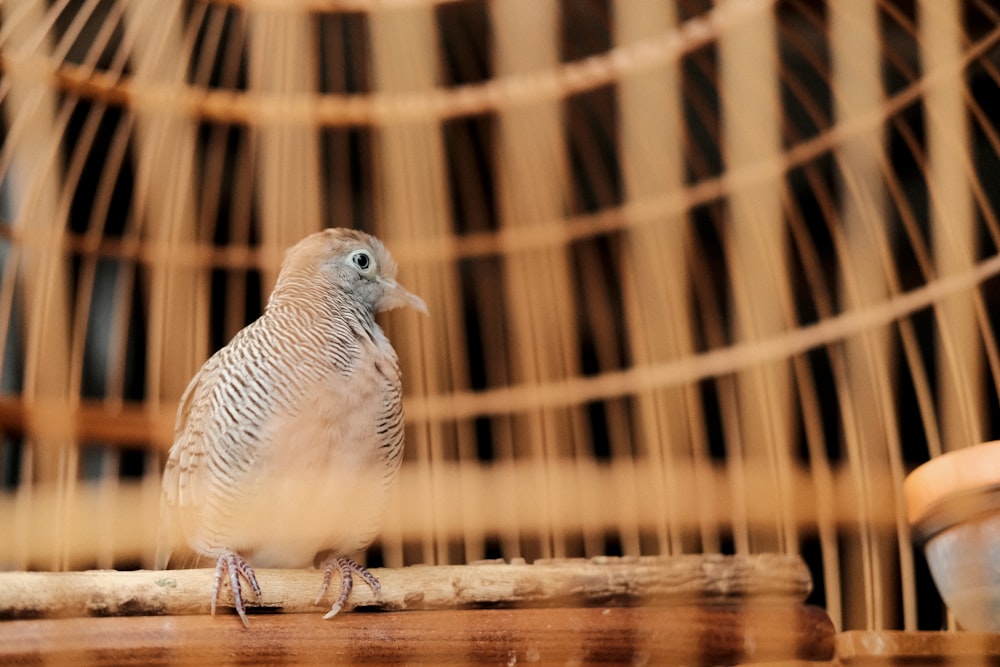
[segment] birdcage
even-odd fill
[[[1000,172],[1000,8],[986,0],[42,0],[3,0],[0,7],[0,566],[1,660],[197,662],[358,660],[706,663],[800,660],[832,664],[951,657],[959,664],[1000,654],[1000,638],[960,627],[940,598],[904,500],[904,479],[917,465],[997,438],[1000,361],[996,333]],[[367,564],[382,573],[384,599],[356,589],[352,612],[322,623],[312,611],[316,572],[273,573],[274,602],[245,629],[226,614],[207,620],[210,570],[152,572],[162,472],[180,396],[203,361],[263,311],[286,247],[324,227],[358,228],[381,237],[400,265],[400,280],[426,300],[431,317],[397,311],[379,317],[401,360],[406,418],[406,458]]]

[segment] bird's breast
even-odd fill
[[[245,515],[251,520],[242,528],[248,533],[242,540],[253,544],[255,565],[268,567],[300,567],[308,565],[317,552],[328,549],[346,553],[362,548],[373,538],[381,518],[386,496],[384,462],[380,454],[381,438],[378,425],[391,398],[377,379],[359,381],[332,375],[306,388],[299,405],[287,414],[274,419],[267,430],[267,445],[261,452],[244,492],[250,511]]]

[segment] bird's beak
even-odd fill
[[[386,279],[381,279],[384,286],[384,291],[379,303],[379,311],[390,310],[402,307],[409,307],[419,311],[426,315],[429,314],[425,303],[422,298],[409,291],[394,280]]]

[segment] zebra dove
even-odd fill
[[[324,619],[333,616],[346,604],[356,572],[380,596],[379,580],[351,557],[369,545],[376,536],[387,493],[398,473],[403,451],[403,420],[400,375],[395,351],[375,319],[376,313],[406,305],[426,313],[425,302],[395,282],[396,264],[379,240],[362,232],[331,228],[309,236],[288,250],[264,314],[241,331],[201,367],[182,396],[162,485],[160,534],[155,567],[165,569],[174,549],[186,547],[196,556],[216,560],[210,611],[214,614],[223,581],[228,580],[237,614],[248,627],[240,580],[246,580],[259,601],[262,595],[251,562],[258,567],[297,568],[316,564],[325,572],[316,605],[321,602],[335,569],[342,579],[341,592]]]

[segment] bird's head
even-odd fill
[[[360,300],[375,313],[401,307],[410,307],[427,314],[427,309],[423,300],[406,289],[395,280],[397,265],[388,251],[377,238],[356,230],[341,228],[331,228],[308,236],[287,251],[281,271],[282,275],[301,272],[308,273],[317,272],[321,278],[338,288],[346,290]]]

